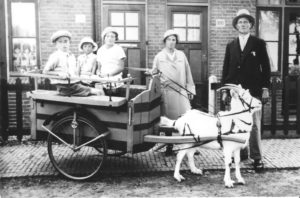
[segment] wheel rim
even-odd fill
[[[58,139],[50,134],[49,133],[48,140],[48,152],[50,159],[56,170],[58,170],[60,173],[68,178],[76,180],[82,180],[90,178],[96,175],[99,171],[106,157],[107,153],[106,142],[104,138],[101,138],[94,142],[75,150],[69,147],[63,143]],[[74,129],[72,128],[73,116],[69,116],[62,119],[55,123],[52,130],[56,135],[75,148],[83,144],[100,135],[95,124],[88,120],[80,116],[78,116],[76,120],[79,126],[75,130],[75,139],[74,136]],[[103,152],[99,152],[100,149]]]

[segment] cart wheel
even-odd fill
[[[73,115],[69,115],[62,118],[55,122],[51,131],[56,134],[61,140],[54,136],[49,133],[48,140],[48,152],[50,159],[56,170],[66,177],[75,180],[84,180],[92,177],[98,174],[100,171],[101,166],[106,157],[107,153],[107,148],[106,141],[104,137],[97,140],[79,148],[75,148],[85,143],[86,143],[101,134],[101,131],[97,125],[88,119],[80,115],[77,115],[75,120]],[[100,149],[103,152],[99,152]]]

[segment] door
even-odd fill
[[[125,63],[125,69],[122,76],[127,76],[128,72],[132,77],[135,77],[134,84],[145,84],[145,77],[142,72],[137,69],[142,68],[146,68],[145,57],[145,49],[146,45],[145,40],[145,5],[103,5],[103,20],[102,31],[105,27],[110,26],[114,27],[117,31],[119,35],[119,41],[116,42],[123,47],[127,57]]]
[[[289,101],[283,101],[284,103],[287,102],[290,110],[295,111],[297,101],[297,97],[296,82],[297,75],[300,75],[299,71],[300,67],[299,61],[300,51],[300,8],[286,8],[285,12],[284,31],[284,42],[283,73],[283,77],[289,75],[292,81],[289,86],[285,85],[283,90],[289,89]]]
[[[168,6],[168,28],[171,29],[171,28],[177,31],[179,35],[179,42],[176,47],[177,49],[182,50],[185,54],[189,62],[196,87],[196,96],[192,102],[192,106],[195,108],[207,109],[208,101],[208,83],[207,50],[207,7],[173,6]]]

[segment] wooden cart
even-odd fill
[[[160,110],[161,98],[160,82],[158,76],[152,76],[147,79],[147,86],[135,85],[131,85],[132,78],[123,79],[124,85],[117,90],[119,96],[106,96],[72,97],[60,96],[57,91],[37,90],[26,93],[32,99],[31,118],[31,132],[32,138],[38,140],[47,139],[48,145],[48,152],[50,159],[56,170],[66,177],[75,180],[82,180],[90,178],[98,174],[107,155],[119,155],[125,153],[135,153],[148,150],[153,147],[155,143],[195,143],[196,139],[190,136],[177,136],[169,137],[159,136],[158,126],[161,114]],[[203,141],[211,141],[217,137],[207,137],[200,140]],[[228,137],[235,141],[241,141],[233,137]]]

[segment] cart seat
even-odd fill
[[[85,97],[71,96],[63,96],[59,95],[57,91],[41,90],[36,90],[31,92],[27,92],[27,97],[30,97],[35,100],[50,101],[73,104],[79,104],[97,106],[101,106],[116,107],[120,106],[126,103],[127,101],[125,97],[121,97],[111,96],[111,102],[109,96],[98,96],[94,95]]]

